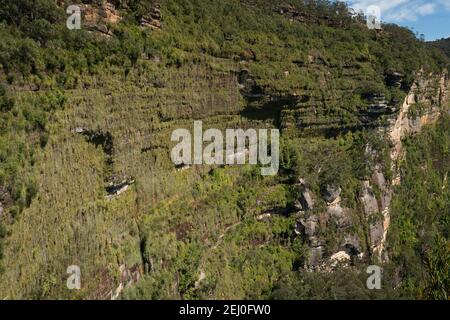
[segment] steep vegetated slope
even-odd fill
[[[435,40],[437,41],[432,42],[435,46],[441,49],[450,57],[450,38],[446,38],[448,39]]]
[[[417,40],[411,32],[394,25],[384,25],[382,30],[368,30],[362,17],[351,15],[344,4],[316,1],[213,0],[123,1],[82,1],[82,30],[70,30],[65,27],[67,1],[0,1],[0,161],[0,298],[9,298],[217,298],[442,298],[448,292],[449,230],[449,170],[448,61],[442,51]],[[205,128],[278,128],[282,132],[280,174],[264,178],[255,166],[207,166],[175,167],[170,159],[171,133],[176,128],[192,128],[194,119],[202,120]],[[372,263],[383,266],[383,290],[367,290],[365,268]],[[82,290],[68,291],[66,268],[71,265],[81,266]]]

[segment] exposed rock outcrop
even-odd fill
[[[132,180],[124,180],[118,183],[110,182],[108,186],[107,185],[106,190],[108,194],[106,197],[107,200],[111,200],[116,197],[128,190],[128,188],[136,181]]]
[[[306,183],[304,179],[299,179],[299,185],[298,183],[299,188],[300,196],[298,200],[294,204],[297,210],[304,211],[312,210],[314,207],[314,201],[312,192],[308,188]]]
[[[395,106],[396,105],[391,105],[386,99],[385,95],[383,94],[372,94],[368,99],[370,103],[367,112],[368,115],[373,116],[378,116],[380,115],[393,113],[397,110]]]
[[[108,36],[111,36],[112,34],[108,27],[109,24],[115,24],[119,22],[122,18],[119,14],[115,8],[113,4],[106,1],[103,1],[101,5],[91,4],[83,4],[79,5],[82,13],[82,27],[86,28],[92,31],[96,31]]]
[[[353,222],[352,210],[342,206],[341,199],[341,187],[334,185],[327,185],[322,192],[323,198],[327,204],[326,210],[320,214],[314,214],[307,216],[306,211],[313,209],[312,194],[307,187],[306,183],[303,179],[299,179],[300,197],[296,202],[296,209],[304,209],[299,211],[295,229],[296,234],[302,236],[305,240],[309,247],[309,260],[305,263],[308,267],[328,270],[331,265],[335,265],[336,261],[326,254],[326,251],[335,249],[348,255],[349,260],[361,254],[361,242],[358,235],[352,229]],[[332,226],[340,231],[334,245],[325,250],[325,246],[329,245],[324,237],[323,231]],[[312,202],[308,205],[308,201]]]
[[[448,98],[448,94],[449,80],[448,73],[445,69],[442,74],[425,76],[421,73],[419,73],[404,101],[399,112],[387,128],[383,128],[380,130],[387,132],[390,138],[392,145],[390,156],[391,160],[392,170],[394,177],[392,181],[387,182],[383,174],[379,165],[375,166],[371,181],[378,187],[381,192],[379,204],[382,206],[377,205],[369,192],[370,186],[370,182],[366,182],[363,188],[363,194],[362,201],[364,205],[366,215],[369,216],[378,211],[382,214],[382,220],[372,221],[369,225],[372,252],[382,261],[386,261],[387,257],[384,253],[384,249],[388,230],[390,225],[390,204],[393,192],[392,185],[397,185],[401,183],[401,179],[399,167],[399,162],[403,159],[404,155],[402,140],[407,136],[420,132],[424,125],[435,123],[441,115],[443,105]],[[393,73],[388,78],[390,84],[399,86],[401,81],[402,75]],[[411,115],[410,110],[418,105],[421,107],[420,113]]]
[[[398,113],[393,116],[388,126],[380,129],[392,142],[391,158],[393,166],[394,180],[388,181],[384,175],[382,165],[377,162],[378,153],[368,145],[366,149],[366,154],[375,164],[372,170],[372,175],[363,181],[360,196],[361,207],[367,224],[367,230],[368,248],[365,247],[360,235],[353,228],[360,220],[354,217],[351,209],[345,207],[342,203],[340,186],[328,185],[321,191],[323,199],[327,206],[326,211],[321,214],[312,213],[308,216],[306,212],[314,209],[314,203],[313,196],[306,183],[303,179],[299,179],[299,185],[300,196],[294,204],[300,215],[296,223],[295,232],[304,237],[310,249],[308,266],[315,268],[326,268],[323,270],[332,270],[333,266],[350,263],[354,258],[358,259],[363,258],[366,252],[384,262],[388,260],[385,248],[387,234],[390,224],[390,207],[393,194],[393,185],[400,183],[398,163],[403,157],[402,139],[408,135],[419,132],[425,124],[434,123],[439,117],[442,111],[443,99],[448,98],[448,76],[446,72],[438,76],[432,75],[426,78],[421,75],[418,76]],[[325,228],[336,228],[338,237],[332,246],[323,236]],[[388,103],[382,95],[375,95],[373,108],[389,109]],[[416,116],[409,113],[410,108],[417,104],[423,107],[423,112]],[[395,85],[400,85],[403,75],[395,74],[391,76],[396,80]],[[395,110],[383,110],[385,115]],[[331,255],[327,256],[330,251],[335,253]]]
[[[150,13],[146,14],[141,17],[140,22],[141,26],[148,27],[155,30],[159,30],[162,29],[162,24],[161,22],[162,16],[159,4],[155,6],[155,7],[151,8]]]
[[[313,267],[318,266],[322,258],[323,254],[323,245],[319,237],[319,219],[316,215],[312,215],[307,218],[301,218],[297,219],[296,226],[296,233],[304,237],[308,244],[310,248],[310,253],[309,258],[308,265]]]
[[[338,186],[331,185],[327,185],[323,191],[322,190],[322,194],[324,198],[327,203],[332,203],[339,199],[342,189]]]
[[[327,208],[326,215],[327,220],[331,219],[336,223],[337,227],[343,230],[350,226],[352,223],[352,219],[348,208],[343,208],[340,203],[340,197],[339,197],[332,203],[328,204]]]
[[[340,251],[334,254],[330,257],[331,265],[333,267],[340,263],[346,264],[347,263],[351,260],[350,255],[345,251]]]
[[[369,225],[369,238],[371,247],[370,248],[370,252],[374,253],[381,260],[388,229],[390,222],[390,216],[389,211],[390,201],[392,194],[392,189],[385,189],[381,195],[381,209],[378,203],[378,200],[373,193],[373,190],[370,181],[365,181],[362,194],[361,201],[364,207],[364,212]]]
[[[140,266],[135,266],[131,268],[127,268],[126,265],[122,264],[119,268],[120,278],[119,286],[113,291],[112,290],[110,294],[111,300],[115,300],[119,298],[123,290],[128,287],[135,283],[137,283],[141,277],[142,273],[143,275],[143,271]]]
[[[406,97],[398,114],[391,122],[387,130],[393,145],[391,152],[391,158],[393,166],[392,170],[397,174],[393,184],[400,184],[400,179],[398,167],[398,163],[403,157],[402,139],[407,136],[419,132],[424,125],[434,123],[438,120],[441,115],[441,108],[448,95],[448,72],[444,71],[441,75],[432,75],[429,77],[424,77],[421,73],[417,76],[417,80],[412,84],[410,91]],[[414,116],[410,115],[411,108],[418,105],[421,107],[421,114]]]
[[[363,184],[362,192],[361,201],[364,207],[364,212],[365,212],[367,216],[371,216],[375,214],[379,213],[379,209],[377,200],[373,192],[372,188],[370,184],[370,181],[364,181]]]
[[[278,8],[278,13],[284,16],[288,19],[293,22],[307,23],[324,24],[331,27],[338,27],[343,25],[343,21],[340,19],[334,19],[330,16],[325,14],[319,15],[312,15],[301,11],[291,5],[286,5]]]
[[[302,191],[302,195],[300,198],[300,202],[304,210],[312,210],[314,206],[314,201],[311,193],[308,189],[304,189],[306,190]]]

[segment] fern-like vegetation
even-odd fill
[[[320,193],[329,183],[341,186],[343,203],[349,209],[355,234],[364,235],[359,197],[361,182],[369,177],[376,163],[390,179],[389,145],[385,136],[373,129],[386,125],[390,115],[368,116],[372,96],[383,96],[392,107],[401,104],[418,72],[439,74],[449,63],[442,50],[416,39],[412,31],[393,25],[384,25],[382,31],[368,30],[361,16],[353,16],[343,2],[298,0],[287,2],[263,0],[142,0],[112,1],[122,19],[117,23],[108,23],[109,35],[88,29],[68,30],[64,8],[51,0],[0,0],[0,205],[0,285],[0,298],[109,298],[123,280],[120,267],[140,272],[141,279],[124,290],[123,298],[186,299],[210,298],[225,299],[296,298],[442,298],[448,291],[448,274],[442,271],[448,261],[448,252],[438,246],[448,241],[449,188],[442,179],[448,170],[448,118],[436,127],[406,141],[408,155],[403,167],[404,183],[397,191],[388,248],[394,257],[386,272],[394,275],[398,268],[407,275],[399,291],[393,278],[386,281],[387,289],[376,294],[365,289],[360,264],[349,274],[309,274],[303,268],[309,257],[307,241],[295,233],[296,218],[294,204],[299,197],[298,178],[306,179],[317,202],[312,214],[320,214],[327,206]],[[203,120],[203,128],[278,128],[282,131],[280,175],[262,178],[255,167],[195,166],[186,170],[177,170],[169,159],[172,130],[192,127],[193,118]],[[68,291],[65,284],[67,266],[81,266],[83,288],[79,291]],[[139,24],[156,5],[160,6],[162,28],[156,30]],[[342,235],[331,228],[321,234],[327,241],[327,256],[338,249]],[[116,197],[108,197],[108,185],[124,181],[130,184],[127,191]],[[302,13],[303,21],[289,19],[286,8]],[[422,267],[419,252],[427,245],[427,267]],[[394,74],[401,74],[401,85],[392,85],[388,79]],[[368,144],[376,151],[377,159],[366,155]],[[371,251],[363,242],[361,251]],[[93,9],[102,1],[91,1]]]

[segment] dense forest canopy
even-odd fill
[[[450,38],[446,38],[448,39],[443,39],[437,40],[433,42],[432,43],[437,47],[444,51],[447,55],[448,56],[450,57]]]
[[[104,21],[72,31],[66,27],[68,1],[38,0],[0,0],[0,294],[30,298],[102,298],[120,279],[119,264],[143,277],[123,292],[125,298],[351,299],[414,298],[448,299],[449,278],[449,194],[448,177],[450,117],[444,116],[436,125],[405,141],[406,157],[399,165],[403,183],[395,189],[383,291],[368,291],[365,286],[365,265],[377,262],[365,236],[367,230],[360,201],[362,181],[369,179],[376,163],[388,179],[392,178],[388,140],[374,128],[387,127],[419,75],[440,75],[449,64],[449,39],[428,43],[418,40],[412,31],[393,24],[384,24],[382,30],[369,30],[362,15],[354,14],[344,2],[321,0],[272,1],[268,0],[111,0],[118,22]],[[207,126],[277,127],[282,131],[280,176],[262,179],[254,168],[195,168],[183,171],[172,168],[167,156],[169,129],[188,125],[192,119],[203,119]],[[350,217],[359,223],[348,228],[361,239],[360,251],[366,253],[365,260],[352,261],[352,268],[329,272],[309,272],[306,266],[310,256],[308,242],[296,233],[300,177],[317,201],[308,214],[317,216],[328,208],[322,193],[332,184],[338,185]],[[66,265],[79,258],[91,284],[75,295],[63,287]],[[340,230],[333,224],[319,233],[326,245],[325,255],[330,255],[340,247]],[[118,182],[134,181],[123,198],[105,201],[105,187]],[[74,1],[84,8],[103,8],[105,1]],[[372,111],[375,99],[382,99],[389,108]],[[409,115],[421,115],[425,108],[418,103]],[[422,96],[437,94],[439,82]],[[199,272],[208,276],[200,286]],[[368,145],[376,156],[367,155]],[[382,192],[374,187],[376,197]]]

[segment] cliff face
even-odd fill
[[[374,167],[369,179],[361,181],[362,186],[359,199],[364,219],[360,220],[352,218],[352,210],[342,203],[341,194],[342,190],[335,186],[329,186],[323,196],[327,204],[327,208],[325,212],[305,218],[299,218],[297,223],[298,233],[304,235],[308,240],[310,248],[310,259],[307,265],[327,270],[337,261],[348,263],[353,259],[362,259],[367,255],[376,257],[381,263],[389,261],[389,253],[385,251],[387,235],[389,230],[391,215],[391,201],[394,194],[394,186],[401,184],[401,174],[399,167],[404,157],[403,139],[420,132],[423,126],[435,124],[442,114],[449,111],[447,107],[449,87],[448,73],[445,69],[442,73],[426,75],[422,73],[417,74],[416,78],[397,113],[389,115],[386,125],[374,130],[387,137],[386,143],[390,144],[389,155],[391,164],[390,171],[392,178],[387,179],[381,164],[375,160],[377,153],[368,144],[365,153],[374,160]],[[335,228],[342,235],[340,245],[331,251],[327,248],[325,239],[319,236],[320,229]],[[302,195],[303,202],[308,203],[312,202],[310,193],[306,191]],[[313,209],[311,205],[304,205],[300,216]],[[363,233],[354,232],[355,229],[364,230]],[[367,228],[362,227],[360,223],[367,224]],[[326,221],[319,224],[319,220]],[[366,249],[364,241],[368,243]],[[331,225],[330,220],[335,220]]]
[[[435,123],[440,116],[448,99],[448,74],[445,70],[441,75],[431,75],[427,77],[421,74],[418,75],[404,101],[401,107],[398,115],[387,129],[391,140],[394,145],[391,154],[391,158],[394,167],[402,157],[402,139],[408,135],[414,134],[420,131],[423,125]],[[395,177],[394,184],[399,182],[399,177]]]
[[[81,31],[57,33],[67,16],[47,17],[54,23],[62,23],[45,39],[45,33],[29,34],[29,25],[21,26],[24,40],[0,26],[5,52],[0,55],[0,224],[5,224],[7,232],[0,232],[4,252],[0,267],[0,298],[183,298],[256,299],[272,297],[272,291],[286,275],[294,276],[306,270],[327,271],[336,271],[343,265],[352,270],[376,257],[387,262],[386,243],[396,185],[401,183],[399,166],[404,156],[403,139],[438,119],[448,98],[448,73],[436,75],[442,65],[412,33],[391,25],[381,32],[371,31],[345,8],[332,5],[326,8],[281,6],[270,1],[157,1],[124,1],[83,2],[84,26]],[[260,177],[255,166],[175,166],[170,158],[172,131],[182,128],[192,129],[194,119],[203,121],[203,128],[280,129],[280,173],[273,177]],[[81,266],[83,288],[76,292],[66,290],[67,266]],[[27,49],[31,63],[16,60],[18,44]],[[24,17],[43,16],[41,11]]]
[[[373,252],[382,260],[386,259],[387,255],[383,256],[387,233],[390,225],[390,203],[393,191],[392,187],[401,183],[401,176],[398,167],[404,156],[402,140],[409,135],[413,135],[420,132],[423,126],[433,124],[441,117],[442,113],[448,112],[447,108],[449,87],[449,80],[448,73],[445,69],[441,74],[425,76],[419,73],[404,101],[397,116],[386,129],[392,144],[390,155],[392,165],[393,179],[387,185],[382,173],[377,168],[374,173],[374,179],[382,192],[381,199],[381,211],[384,219],[376,225],[371,225],[371,230],[379,230],[378,235],[379,241],[375,240],[377,236],[371,236],[372,246]],[[415,107],[419,108],[416,113],[410,111]]]

